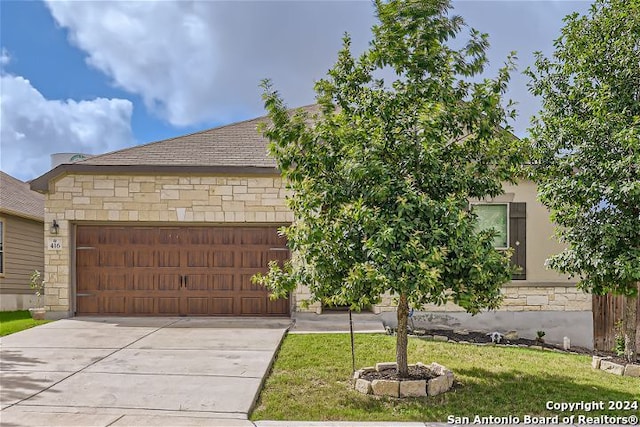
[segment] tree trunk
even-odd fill
[[[402,292],[399,299],[397,310],[397,319],[398,323],[397,334],[396,354],[397,370],[398,377],[404,378],[408,377],[408,363],[407,352],[408,330],[408,318],[409,310],[406,293]]]
[[[623,329],[625,345],[624,356],[628,362],[635,363],[637,355],[636,343],[637,323],[637,297],[625,296],[625,303],[623,319]]]

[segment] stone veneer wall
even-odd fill
[[[285,224],[293,221],[293,214],[285,205],[286,190],[280,177],[218,176],[105,175],[67,175],[52,182],[45,204],[45,224],[50,224],[55,219],[60,225],[59,234],[53,236],[45,226],[45,247],[53,237],[62,242],[62,248],[57,250],[45,249],[45,306],[49,311],[58,312],[59,317],[67,315],[71,309],[73,248],[72,223],[90,223],[135,222],[139,224],[191,224],[198,225],[231,223],[236,224]],[[576,290],[574,284],[523,281],[511,283],[504,288],[505,299],[500,310],[511,311],[536,311],[540,310],[571,311],[591,311],[591,296]],[[317,302],[304,310],[300,306],[299,302],[310,297],[308,290],[301,286],[291,298],[296,311],[322,312]],[[380,305],[373,308],[376,313],[395,310],[391,297],[385,297]],[[434,311],[461,311],[460,307],[450,304],[442,307],[424,307]]]
[[[560,284],[534,284],[522,282],[522,285],[515,281],[502,288],[504,299],[498,311],[588,311],[592,311],[592,296],[576,288],[576,283]],[[430,305],[423,306],[423,311],[436,312],[464,312],[463,308],[451,303],[442,306]],[[390,311],[395,311],[396,307],[391,296],[385,296],[380,304],[374,307],[374,312],[378,313]]]
[[[58,312],[59,317],[67,315],[71,309],[71,294],[73,251],[72,223],[109,223],[113,222],[160,223],[192,224],[197,225],[231,223],[284,224],[292,222],[293,214],[285,205],[286,190],[280,177],[233,177],[117,175],[67,175],[53,182],[45,203],[45,224],[50,224],[55,219],[60,226],[59,233],[53,236],[47,226],[45,230],[45,245],[54,238],[61,242],[62,248],[57,250],[45,249],[45,305],[48,311]]]

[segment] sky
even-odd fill
[[[61,152],[99,154],[197,131],[264,115],[259,80],[270,78],[290,108],[314,103],[313,81],[321,79],[335,62],[345,31],[351,35],[354,54],[364,51],[371,37],[371,26],[376,22],[371,1],[310,0],[266,1],[166,1],[50,0],[42,1],[0,0],[0,169],[26,182],[50,170],[50,154]],[[484,76],[493,78],[511,50],[518,51],[518,70],[513,73],[507,97],[517,102],[519,117],[512,125],[520,138],[526,136],[530,118],[541,105],[527,90],[527,78],[521,72],[533,63],[535,50],[551,56],[554,41],[560,34],[563,17],[572,12],[587,13],[591,1],[454,0],[452,14],[461,15],[469,26],[490,34],[489,65]]]

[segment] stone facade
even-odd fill
[[[65,175],[51,181],[45,204],[45,224],[50,224],[55,219],[60,226],[58,234],[54,235],[45,227],[45,305],[52,317],[68,316],[73,309],[74,224],[123,224],[130,223],[155,225],[164,224],[204,225],[237,224],[287,224],[293,222],[293,213],[287,208],[285,199],[288,193],[280,176],[219,176],[119,174],[94,175],[77,173]],[[535,185],[525,182],[517,187],[506,186],[504,195],[495,201],[523,201],[527,203],[528,256],[527,280],[511,282],[503,288],[505,299],[500,311],[591,311],[591,296],[576,290],[574,283],[568,283],[566,278],[543,268],[544,258],[562,249],[558,243],[550,239],[553,229],[545,209],[535,199]],[[291,298],[295,311],[310,311],[320,313],[322,308],[318,303],[304,307],[301,302],[310,297],[309,290],[301,286]],[[392,297],[385,297],[380,305],[373,308],[376,313],[395,310]],[[452,304],[439,307],[425,307],[426,311],[459,312],[460,308]]]
[[[224,176],[214,177],[194,176],[98,175],[68,175],[52,182],[45,202],[45,223],[49,224],[55,219],[60,226],[58,234],[52,235],[49,230],[45,231],[45,242],[47,246],[55,238],[62,246],[58,249],[47,248],[45,252],[45,306],[49,311],[58,313],[60,317],[65,316],[72,310],[71,295],[73,248],[73,224],[110,223],[162,224],[173,223],[201,225],[230,223],[285,224],[292,222],[293,214],[286,206],[285,198],[287,194],[280,177]]]
[[[549,285],[541,284],[537,285],[528,283],[520,285],[515,280],[501,289],[504,297],[502,304],[498,311],[588,311],[592,309],[592,296],[578,289],[575,283]],[[452,303],[441,306],[431,305],[424,306],[423,310],[429,312],[464,312],[462,308]],[[382,302],[373,309],[377,313],[395,311],[396,305],[392,296],[383,296]]]

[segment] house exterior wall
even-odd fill
[[[52,182],[45,203],[45,222],[50,223],[55,219],[60,226],[59,233],[55,236],[45,231],[47,242],[54,238],[61,242],[61,249],[45,249],[45,277],[47,281],[45,292],[45,304],[51,318],[69,316],[73,311],[73,282],[74,224],[125,223],[134,222],[138,225],[179,224],[187,225],[256,224],[287,224],[293,220],[293,214],[285,205],[286,190],[280,177],[223,176],[213,177],[198,176],[124,175],[78,175],[66,175]]]
[[[37,302],[33,291],[29,285],[30,277],[34,270],[44,271],[44,256],[43,252],[44,240],[42,222],[11,215],[0,215],[0,219],[3,223],[3,231],[4,273],[0,275],[0,311],[22,310],[36,306]]]
[[[234,224],[285,224],[293,222],[293,213],[286,207],[285,198],[287,192],[280,177],[219,176],[107,175],[74,174],[52,180],[45,204],[45,223],[49,224],[55,219],[60,225],[59,235],[51,235],[49,230],[45,230],[45,278],[47,282],[45,293],[45,305],[53,317],[63,317],[73,313],[73,238],[74,224],[93,224],[130,223],[156,225],[160,224],[209,225]],[[488,201],[501,202],[527,202],[527,280],[512,281],[503,288],[505,299],[500,311],[591,311],[591,296],[575,290],[575,284],[565,277],[544,268],[544,262],[549,256],[562,250],[562,246],[553,238],[553,228],[547,210],[537,201],[535,184],[524,181],[515,186],[505,185],[505,194]],[[321,312],[318,303],[302,309],[301,301],[309,297],[308,289],[301,286],[291,298],[295,310]],[[392,298],[386,295],[381,304],[373,308],[376,313],[395,310]],[[424,310],[447,312],[461,311],[460,307],[450,304],[442,307],[426,306]],[[61,248],[51,249],[48,244],[53,237],[60,242]]]
[[[562,251],[563,247],[558,240],[554,238],[554,226],[550,219],[548,209],[537,200],[537,188],[534,182],[528,181],[520,181],[517,185],[503,184],[504,194],[494,198],[490,198],[482,201],[501,203],[522,202],[526,203],[527,258],[526,273],[526,280],[514,280],[506,284],[502,289],[504,300],[498,311],[592,311],[592,296],[577,289],[575,281],[571,281],[567,277],[545,267],[545,261],[551,256]],[[443,306],[428,305],[422,308],[425,312],[460,312],[464,310],[453,304],[447,304]],[[375,312],[395,311],[395,304],[392,297],[386,295],[380,304],[374,308]]]

